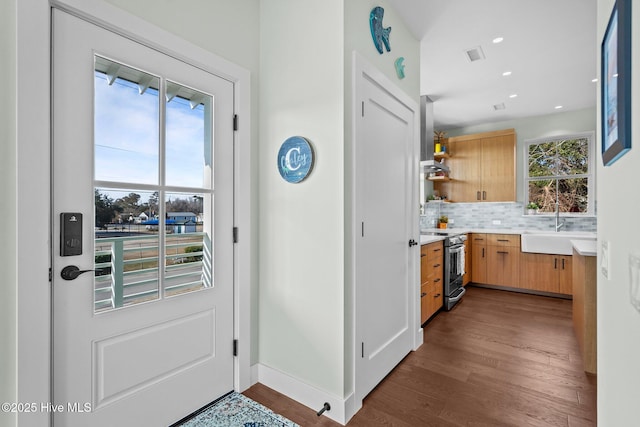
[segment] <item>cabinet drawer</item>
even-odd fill
[[[486,245],[487,243],[487,234],[483,233],[473,233],[470,238],[472,246],[473,245]]]
[[[488,234],[487,237],[489,245],[493,246],[516,247],[520,247],[520,235],[508,234]]]
[[[427,260],[427,270],[426,275],[427,281],[431,282],[436,278],[442,278],[444,271],[443,258],[442,257],[431,260]]]
[[[432,259],[443,256],[443,243],[444,242],[440,241],[421,246],[421,255],[425,254],[428,259]]]

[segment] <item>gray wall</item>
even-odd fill
[[[637,187],[640,180],[640,93],[640,27],[640,4],[633,0],[632,33],[631,37],[632,53],[632,77],[630,98],[632,117],[631,122],[632,150],[611,166],[603,168],[601,156],[598,156],[598,248],[607,241],[609,249],[609,276],[605,277],[598,267],[597,293],[598,420],[599,426],[616,426],[635,425],[639,424],[638,401],[640,386],[640,313],[632,304],[632,296],[637,298],[638,294],[631,289],[632,280],[637,285],[639,275],[637,271],[632,275],[630,271],[630,255],[640,257],[640,224],[638,220],[640,209],[640,198]],[[598,32],[597,41],[602,40],[615,0],[598,0]],[[597,266],[603,259],[599,254]],[[596,138],[600,140],[601,129]]]
[[[0,402],[17,402],[16,383],[17,366],[16,362],[17,343],[16,292],[17,288],[16,229],[13,225],[17,222],[16,208],[17,203],[16,182],[16,99],[16,20],[16,0],[0,1],[0,51],[3,55],[3,59],[0,63],[0,80],[7,89],[0,98],[0,199],[2,203],[2,245],[0,245]],[[16,414],[0,412],[0,425],[7,426],[16,425]]]

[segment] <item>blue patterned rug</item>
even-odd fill
[[[283,417],[277,414],[260,404],[236,392],[232,392],[209,406],[194,417],[179,425],[182,427],[299,427],[298,425]]]

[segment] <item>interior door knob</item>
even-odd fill
[[[415,246],[419,244],[413,239],[410,239],[409,242],[409,247]]]
[[[96,270],[91,269],[85,270],[80,270],[77,266],[71,265],[63,268],[61,272],[61,277],[65,280],[74,280],[83,273],[95,271]]]

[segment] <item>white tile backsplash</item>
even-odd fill
[[[468,228],[479,229],[483,228],[500,229],[510,229],[555,230],[555,217],[551,215],[526,215],[523,203],[516,202],[504,203],[459,203],[427,202],[424,207],[424,214],[420,216],[420,229],[433,228],[437,220],[442,214],[454,219],[454,223],[447,228]],[[562,216],[561,219],[566,222],[563,231],[585,231],[596,232],[597,220],[595,216],[583,217],[566,217]]]

